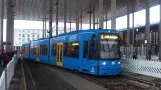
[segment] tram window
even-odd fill
[[[90,48],[89,53],[89,59],[97,59],[97,46],[96,42],[98,41],[92,41],[94,40],[90,41],[90,43],[89,50]]]
[[[64,43],[63,46],[63,56],[68,56],[68,43]]]
[[[84,47],[83,52],[83,58],[88,58],[88,41],[84,41],[84,45],[83,49]]]
[[[22,47],[22,52],[25,53],[24,47]]]
[[[36,48],[31,48],[31,52],[32,54],[36,54]]]
[[[79,43],[72,43],[68,44],[68,51],[67,54],[68,52],[68,57],[79,58]]]
[[[46,55],[47,53],[47,45],[41,45],[40,48],[40,54],[42,55]]]
[[[56,48],[57,48],[55,43],[54,45],[53,43],[52,48],[52,56],[56,56]]]

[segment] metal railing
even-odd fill
[[[142,45],[143,46],[137,47],[132,47],[134,46],[126,47],[121,47],[120,50],[122,54],[122,57],[123,59],[128,58],[133,58],[133,53],[134,51],[137,52],[137,58],[142,59],[146,59],[146,47]]]
[[[14,72],[15,66],[18,60],[18,56],[15,55],[12,59],[7,65],[5,69],[4,69],[0,78],[0,90],[8,90],[10,83],[14,74]]]
[[[135,59],[137,60],[133,59],[129,58],[130,59],[121,59],[122,69],[122,70],[126,72],[130,72],[134,73],[141,74],[145,75],[150,76],[161,78],[161,62],[159,60],[155,60],[141,59]]]

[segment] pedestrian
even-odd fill
[[[11,60],[9,55],[10,55],[8,51],[5,53],[4,66],[3,65],[4,69],[10,61]]]
[[[133,52],[133,59],[137,59],[137,52],[135,52],[137,51]]]
[[[2,67],[4,67],[4,63],[5,57],[4,50],[2,50],[1,53],[1,63]]]
[[[1,53],[3,52],[0,52],[0,66],[2,66],[2,62]]]
[[[151,59],[152,50],[150,48],[148,52],[148,56],[149,58],[147,59]]]

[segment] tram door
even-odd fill
[[[36,46],[36,61],[39,61],[40,55],[40,45]]]
[[[57,66],[63,67],[62,66],[63,64],[62,63],[63,51],[63,43],[61,42],[57,44]]]

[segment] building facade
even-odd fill
[[[36,39],[42,38],[42,29],[15,29],[14,32],[14,37],[15,41],[14,42],[14,46],[21,46],[23,43],[28,42],[34,40],[38,40]]]
[[[34,40],[36,40],[42,38],[43,32],[43,30],[41,29],[15,29],[14,32],[14,38],[15,42],[14,40],[14,46],[22,46],[23,43],[28,42]],[[63,27],[59,27],[58,35],[59,34],[65,33],[64,32],[64,28]],[[56,35],[56,31],[54,27],[52,35],[55,36]],[[70,32],[70,28],[67,28],[67,33]],[[46,37],[49,37],[48,31],[47,33],[46,31]],[[76,28],[71,28],[71,31],[74,31],[75,29]],[[49,30],[45,30],[47,31]]]

